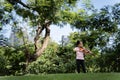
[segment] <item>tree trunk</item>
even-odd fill
[[[46,33],[45,34],[44,40],[42,46],[42,47],[37,50],[35,55],[38,57],[41,55],[46,48],[48,44],[50,35],[50,31],[49,26],[48,24],[45,28]]]
[[[36,60],[37,58],[41,56],[42,52],[43,53],[47,46],[49,41],[50,35],[50,31],[49,26],[50,28],[51,21],[45,21],[45,22],[42,27],[39,23],[38,29],[36,31],[36,35],[34,39],[35,50],[35,54],[31,56],[30,62],[31,60],[31,62]],[[39,37],[43,30],[45,30],[45,34],[42,45],[40,47],[37,45],[41,44],[39,42],[39,38],[41,37]]]

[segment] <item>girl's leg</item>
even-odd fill
[[[80,60],[76,60],[77,70],[78,73],[80,73]]]
[[[81,60],[80,63],[82,67],[83,72],[86,73],[85,63],[84,60]]]

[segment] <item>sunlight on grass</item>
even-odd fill
[[[89,73],[85,74],[81,73],[82,74],[55,74],[41,75],[34,75],[20,76],[12,76],[4,77],[0,77],[0,80],[120,80],[120,73]]]

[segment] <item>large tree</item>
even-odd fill
[[[40,55],[41,57],[41,55],[46,48],[48,44],[50,36],[50,25],[54,24],[58,25],[62,25],[67,23],[71,23],[77,18],[78,18],[79,14],[78,16],[77,13],[72,11],[76,5],[77,0],[4,0],[4,4],[5,4],[3,8],[4,10],[5,8],[7,12],[12,14],[15,12],[16,14],[17,15],[22,17],[23,19],[28,20],[29,20],[28,23],[29,21],[32,27],[34,28],[32,29],[36,29],[34,39],[35,53],[31,55],[29,51],[28,51],[25,53],[27,61],[29,62],[30,61],[36,60]],[[45,29],[45,34],[43,39],[42,40],[41,42],[40,40],[40,36]],[[10,20],[14,23],[16,24],[17,20],[16,22],[13,17],[15,17],[12,15],[11,19]]]

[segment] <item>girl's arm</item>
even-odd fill
[[[75,51],[75,52],[79,50],[76,48],[74,48],[73,51]]]
[[[89,54],[93,53],[89,50],[85,48],[82,49],[84,49],[83,52],[86,53],[91,53]]]

